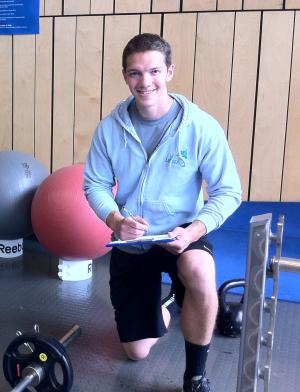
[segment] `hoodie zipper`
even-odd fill
[[[146,152],[140,140],[137,140],[135,136],[126,125],[122,120],[121,124],[125,132],[129,132],[130,135],[137,141],[138,141],[146,159],[146,164],[145,169],[143,172],[143,177],[141,183],[140,194],[138,204],[139,214],[142,218],[143,217],[142,210],[142,204],[144,189],[145,184],[147,175],[149,171],[150,163],[150,161],[153,156],[157,151],[159,147],[166,143],[167,139],[162,143],[163,138],[170,129],[172,127],[173,123],[171,124],[163,134],[156,146],[150,157],[148,157]],[[178,128],[176,133],[178,132],[182,125],[183,120],[185,116],[183,115],[182,121],[181,122]],[[121,118],[118,115],[119,119]],[[181,105],[182,107],[183,109],[183,105]]]
[[[156,152],[162,145],[166,143],[168,139],[167,139],[162,142],[163,139],[167,132],[171,130],[172,124],[171,124],[164,133],[161,137],[150,157],[148,157],[146,152],[142,144],[143,143],[140,143],[142,150],[143,150],[146,157],[146,162],[145,169],[143,172],[143,177],[141,183],[140,193],[139,202],[139,208],[140,216],[143,217],[142,212],[142,204],[144,189],[147,176],[150,166],[150,161]]]

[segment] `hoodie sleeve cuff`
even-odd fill
[[[199,220],[203,222],[206,228],[206,234],[207,234],[212,231],[216,229],[217,227],[217,225],[214,219],[211,215],[207,214],[203,213],[205,214],[199,214],[199,217],[198,215],[197,220]]]

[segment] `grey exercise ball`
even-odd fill
[[[48,170],[36,159],[30,155],[22,152],[14,151],[0,151],[0,239],[5,240],[11,240],[25,237],[33,233],[31,222],[31,203],[34,195],[39,185],[49,174]]]

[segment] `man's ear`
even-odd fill
[[[127,85],[126,72],[126,71],[123,67],[122,70],[122,74],[125,82]]]
[[[167,75],[166,80],[167,82],[171,81],[174,75],[175,65],[173,64],[171,64],[168,69],[167,71]]]

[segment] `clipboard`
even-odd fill
[[[159,235],[151,235],[139,237],[129,240],[118,240],[110,242],[106,244],[106,247],[124,246],[139,245],[152,244],[169,243],[174,241],[178,238],[176,237],[171,237],[170,238],[168,234],[163,234]]]

